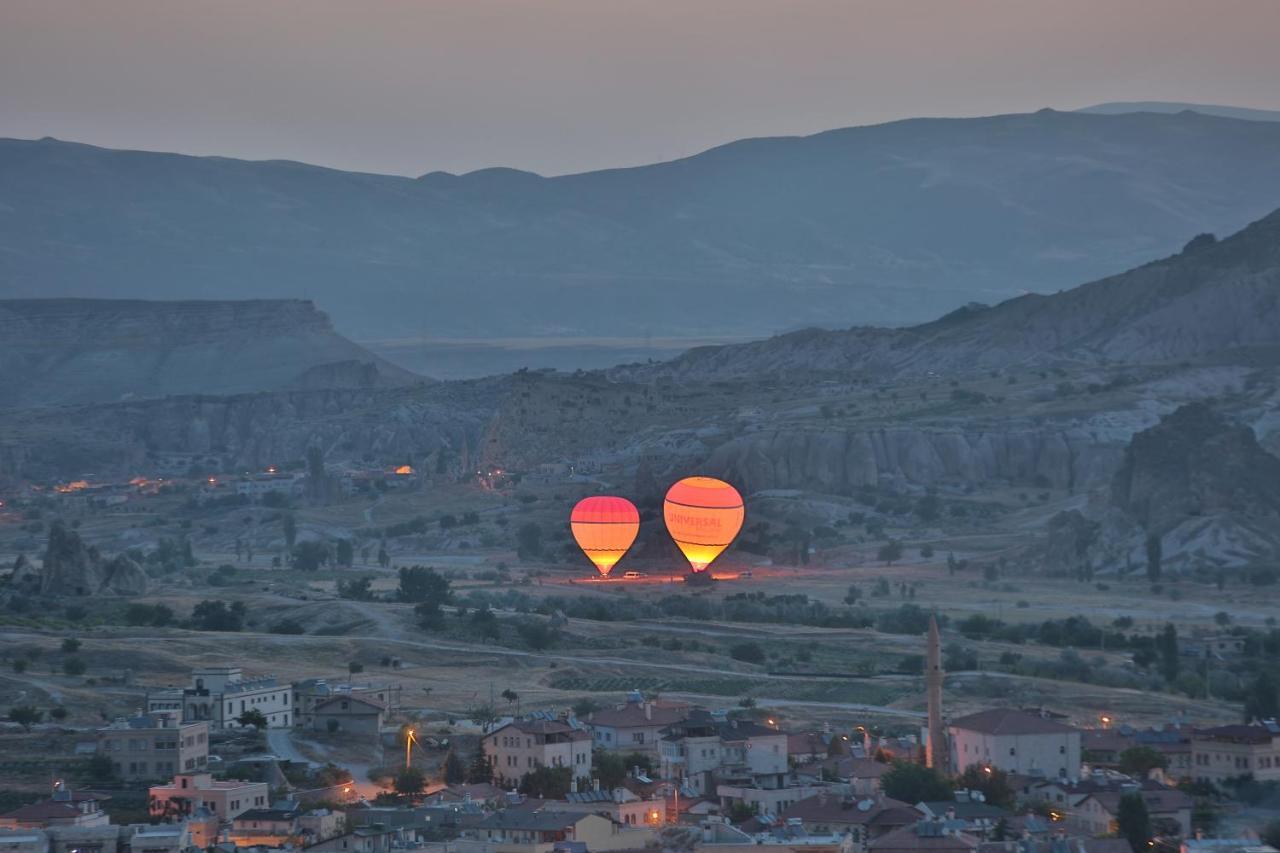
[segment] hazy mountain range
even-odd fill
[[[927,324],[895,329],[867,327],[838,331],[811,329],[746,344],[695,349],[669,363],[621,369],[620,373],[712,379],[801,371],[810,372],[896,374],[955,373],[1064,364],[1076,366],[1174,362],[1215,357],[1243,364],[1280,364],[1280,210],[1220,241],[1208,234],[1193,239],[1178,254],[1108,278],[1052,295],[1027,294],[991,307],[973,304]]]
[[[342,172],[289,162],[259,162],[111,150],[51,140],[0,140],[0,297],[61,296],[172,299],[308,298],[332,315],[340,331],[365,340],[419,335],[487,338],[508,335],[762,335],[811,325],[896,324],[922,321],[972,301],[993,302],[1027,291],[1049,292],[1166,256],[1197,232],[1231,233],[1280,203],[1280,123],[1223,118],[1194,112],[1109,114],[1043,112],[972,119],[917,119],[793,138],[745,139],[675,162],[551,178],[505,169],[410,178]]]
[[[1078,112],[1101,114],[1119,114],[1140,112],[1161,113],[1180,113],[1186,111],[1193,111],[1201,114],[1255,121],[1280,121],[1280,111],[1258,109],[1221,105],[1158,101],[1135,101],[1131,102],[1106,102],[1082,109]]]

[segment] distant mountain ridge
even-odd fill
[[[8,408],[149,398],[183,394],[223,394],[319,387],[374,387],[423,380],[391,364],[335,333],[328,317],[307,301],[285,300],[151,302],[132,300],[49,299],[45,300],[0,300],[0,408]]]
[[[1190,111],[1206,115],[1256,121],[1280,121],[1280,111],[1222,105],[1156,101],[1137,101],[1133,102],[1107,102],[1084,108],[1077,112],[1110,115],[1141,112],[1160,113],[1175,113]]]
[[[1193,113],[1104,115],[1047,111],[969,119],[918,119],[831,131],[807,137],[744,139],[674,162],[548,178],[505,168],[411,178],[351,173],[298,164],[109,150],[53,140],[0,140],[0,295],[172,299],[311,298],[330,312],[344,332],[369,341],[403,336],[478,337],[549,335],[759,336],[804,326],[918,322],[972,301],[992,302],[1027,291],[1049,292],[1167,255],[1198,231],[1231,232],[1275,208],[1280,196],[1280,123],[1235,120]]]
[[[1244,352],[1249,358],[1280,364],[1280,210],[1221,241],[1205,234],[1190,241],[1178,255],[1054,295],[1025,295],[991,307],[976,305],[958,310],[931,323],[902,329],[856,328],[844,331],[806,330],[758,342],[696,349],[666,364],[630,369],[637,372],[703,379],[798,371],[869,371],[879,374],[971,371],[1048,365],[1056,362],[1087,363],[1164,362]]]

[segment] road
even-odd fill
[[[310,766],[314,763],[299,752],[291,740],[292,730],[288,728],[268,728],[266,732],[266,739],[269,750],[276,756],[283,760],[300,763]]]

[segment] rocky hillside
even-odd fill
[[[1204,403],[1182,407],[1155,426],[1134,436],[1112,485],[1112,505],[1137,523],[1147,536],[1161,539],[1166,558],[1174,563],[1247,564],[1280,558],[1280,459],[1261,448],[1252,429],[1230,422]]]
[[[102,149],[54,140],[0,140],[0,296],[191,298],[309,297],[360,339],[553,335],[762,336],[797,327],[919,322],[975,300],[990,303],[1024,292],[1049,292],[1167,255],[1197,232],[1231,233],[1275,207],[1280,199],[1280,123],[1238,120],[1195,113],[1104,115],[1047,111],[970,119],[919,119],[792,138],[744,139],[680,161],[550,178],[508,169],[407,178],[342,172],[286,162],[255,162]]]
[[[49,299],[0,301],[0,406],[8,408],[149,398],[195,393],[213,395],[306,387],[375,387],[415,382],[419,378],[381,359],[335,332],[328,317],[309,302],[294,300],[152,302],[125,300]]]
[[[1130,439],[1106,488],[1098,490],[1086,509],[1065,511],[1050,519],[1040,543],[1031,552],[1034,560],[1051,571],[1073,573],[1087,566],[1106,572],[1146,572],[1154,556],[1163,572],[1208,572],[1245,567],[1273,567],[1280,558],[1280,458],[1261,447],[1253,429],[1239,423],[1204,401],[1183,405]]]
[[[47,481],[88,476],[112,480],[154,467],[157,454],[179,454],[211,459],[218,470],[254,470],[305,458],[309,447],[320,447],[330,459],[359,459],[367,454],[379,459],[422,458],[444,448],[453,465],[464,464],[469,454],[474,454],[494,409],[493,392],[485,382],[470,383],[436,383],[389,389],[327,389],[220,396],[190,396],[104,405],[96,404],[19,411],[0,414],[0,479]]]
[[[1206,234],[1191,240],[1179,254],[1121,274],[1052,295],[1025,295],[990,308],[975,304],[927,324],[904,329],[857,328],[845,331],[808,330],[754,343],[694,350],[669,364],[632,372],[705,379],[799,371],[866,372],[877,375],[973,372],[1065,364],[1117,365],[1231,357],[1261,364],[1280,361],[1280,214],[1278,210],[1221,242]]]

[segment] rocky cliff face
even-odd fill
[[[1280,536],[1280,459],[1261,448],[1251,428],[1230,423],[1203,403],[1184,406],[1153,427],[1134,435],[1112,484],[1112,501],[1152,535],[1163,536],[1194,520],[1227,516],[1242,524],[1272,525]]]
[[[1108,490],[1099,493],[1087,515],[1074,511],[1063,513],[1050,522],[1043,542],[1034,551],[1035,560],[1048,569],[1067,572],[1079,571],[1085,564],[1102,571],[1144,571],[1148,561],[1148,542],[1159,541],[1162,568],[1169,572],[1273,565],[1280,556],[1280,459],[1260,447],[1251,428],[1233,423],[1204,403],[1185,404],[1150,428],[1136,433],[1126,447]]]
[[[381,387],[421,380],[335,333],[328,317],[308,301],[292,300],[153,302],[126,300],[0,300],[0,408],[153,398],[188,393],[230,394],[295,387]]]
[[[0,437],[0,477],[44,481],[81,476],[87,471],[102,477],[126,475],[153,468],[156,455],[185,454],[216,458],[225,470],[251,470],[304,458],[309,447],[321,448],[329,459],[359,459],[367,453],[378,459],[420,457],[443,447],[455,459],[475,450],[492,414],[496,393],[491,384],[441,384],[395,389],[333,389],[237,395],[224,397],[183,397],[107,405],[34,410],[12,414],[5,422],[7,435]]]
[[[710,473],[725,476],[749,490],[792,488],[848,494],[862,486],[922,486],[1003,482],[1024,484],[1043,483],[1070,490],[1085,489],[1104,483],[1119,461],[1121,449],[1065,430],[1045,428],[888,427],[864,430],[803,430],[763,431],[733,439],[712,451],[705,465]]]
[[[88,596],[105,594],[134,595],[144,594],[147,589],[147,576],[141,566],[124,554],[105,560],[94,547],[86,547],[78,535],[58,522],[51,526],[48,545],[41,568],[37,576],[41,594],[57,596]]]

